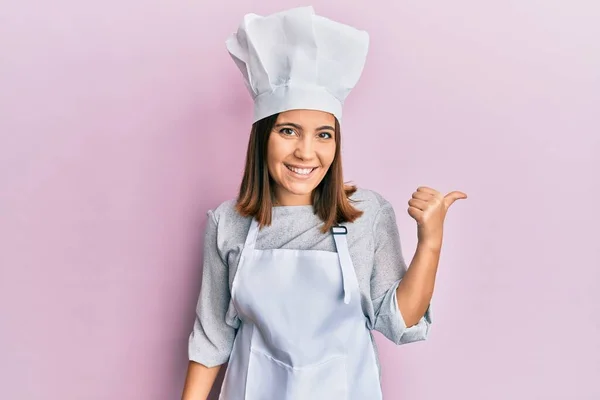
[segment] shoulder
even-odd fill
[[[219,204],[215,207],[207,212],[208,216],[213,219],[214,223],[219,226],[227,225],[228,226],[239,226],[244,225],[251,219],[240,215],[236,209],[236,199],[228,199]]]
[[[355,198],[362,201],[352,204],[357,208],[363,210],[364,214],[354,222],[358,222],[357,227],[361,227],[363,231],[371,231],[376,245],[383,243],[399,243],[399,234],[398,223],[394,209],[391,203],[379,193],[372,190],[360,189],[350,198]]]
[[[363,211],[364,215],[370,215],[375,216],[383,209],[391,208],[392,206],[390,202],[379,193],[373,190],[358,187],[356,192],[349,197],[351,204],[356,208]]]
[[[236,199],[229,199],[219,204],[215,207],[207,211],[209,223],[206,229],[212,232],[215,238],[217,247],[224,260],[229,260],[228,252],[238,247],[243,243],[250,224],[250,217],[244,217],[236,211]]]
[[[372,231],[377,230],[381,219],[395,219],[394,215],[394,211],[390,202],[382,195],[376,191],[364,188],[357,188],[356,192],[349,197],[351,205],[364,213],[358,219],[353,222],[354,227],[362,231]]]

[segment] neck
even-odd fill
[[[273,200],[273,206],[293,206],[312,205],[312,198],[311,194],[303,195],[297,195],[289,193],[284,195],[280,193],[277,193]]]

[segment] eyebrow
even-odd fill
[[[302,126],[301,126],[297,124],[288,122],[289,123],[283,123],[277,124],[273,127],[277,128],[287,126],[291,126],[299,130],[303,130]],[[325,130],[330,130],[334,131],[336,130],[332,127],[328,125],[324,125],[322,126],[317,128],[316,131]]]

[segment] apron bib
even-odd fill
[[[232,285],[232,300],[241,322],[233,345],[219,400],[377,400],[382,398],[381,389],[372,340],[361,305],[359,287],[348,249],[346,238],[347,231],[345,225],[332,228],[337,251],[277,249],[263,250],[254,249],[260,225],[253,218]]]

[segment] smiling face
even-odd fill
[[[268,171],[276,186],[274,191],[277,205],[311,205],[311,193],[319,184],[325,176],[334,159],[336,151],[335,130],[335,119],[332,114],[315,110],[290,110],[279,114],[268,141],[267,157]]]

